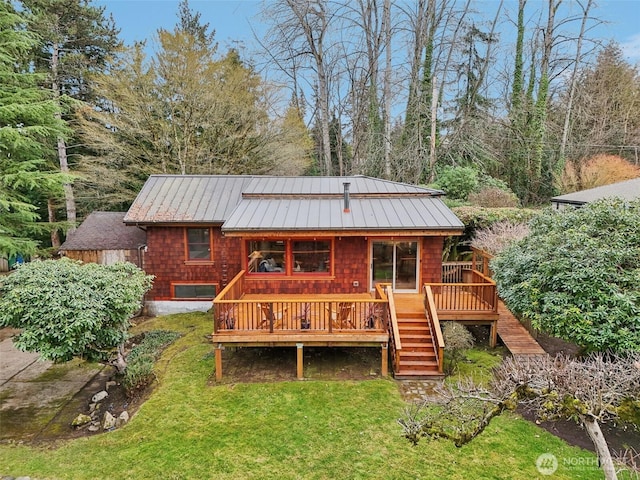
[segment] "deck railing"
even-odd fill
[[[328,299],[293,299],[277,295],[262,299],[218,299],[214,301],[215,308],[214,333],[295,333],[346,333],[383,332],[387,330],[388,320],[387,300],[355,298],[347,296]]]
[[[468,272],[469,280],[467,283],[427,283],[433,293],[434,301],[437,310],[441,312],[447,311],[451,312],[455,311],[490,312],[497,313],[498,303],[497,290],[495,282],[488,277],[477,271],[473,270]]]
[[[229,320],[229,316],[230,302],[241,299],[244,293],[244,284],[245,270],[241,270],[230,282],[216,297],[213,302],[214,316],[214,334],[216,331],[221,319],[228,322]]]
[[[465,272],[470,272],[472,269],[473,263],[470,261],[458,262],[443,262],[442,267],[442,283],[464,283],[466,278],[469,274]]]
[[[436,307],[433,294],[430,286],[426,285],[423,287],[424,295],[424,305],[425,315],[428,321],[435,350],[437,354],[438,368],[439,373],[443,373],[444,357],[444,351],[445,345]]]

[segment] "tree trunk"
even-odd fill
[[[593,2],[593,0],[588,0],[587,4],[583,11],[583,15],[582,19],[580,32],[577,43],[576,57],[574,63],[570,81],[570,86],[568,99],[568,103],[566,109],[561,142],[560,151],[560,164],[557,168],[560,170],[564,168],[566,151],[570,126],[570,122],[575,94],[582,47],[589,12]]]
[[[612,457],[609,450],[608,445],[597,420],[590,417],[581,417],[582,422],[594,446],[599,459],[600,464],[605,476],[605,480],[617,480],[617,476]]]
[[[54,42],[53,47],[51,61],[52,89],[54,97],[58,105],[58,110],[55,115],[57,119],[62,120],[60,100],[59,102],[60,92],[58,82],[58,68],[60,51],[58,43]],[[76,206],[72,184],[66,181],[63,186],[65,197],[67,220],[69,224],[68,231],[70,233],[74,232],[76,228]],[[60,169],[62,173],[67,175],[70,173],[67,154],[67,149],[65,141],[62,137],[57,137],[57,147]]]
[[[122,344],[118,346],[117,353],[117,358],[113,364],[116,368],[118,372],[118,373],[122,374],[125,372],[127,365],[126,359],[124,351],[124,344]]]
[[[56,222],[54,202],[52,198],[47,199],[48,220],[50,224],[54,224]],[[50,235],[52,247],[57,248],[61,245],[60,239],[59,232],[57,228],[52,228]]]
[[[434,80],[433,85],[433,89],[431,103],[431,116],[430,123],[431,121],[430,143],[429,160],[428,183],[432,183],[435,179],[436,150],[437,120],[437,111],[439,94],[437,86]]]
[[[383,111],[384,133],[384,172],[385,178],[390,178],[391,174],[391,161],[390,159],[391,153],[391,90],[392,66],[391,61],[391,12],[390,0],[384,0],[383,13],[383,18],[385,41],[385,63],[383,92],[384,100]]]

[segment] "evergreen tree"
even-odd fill
[[[28,70],[28,51],[37,44],[36,36],[24,30],[24,19],[12,9],[8,2],[0,2],[0,256],[34,253],[38,245],[33,234],[43,228],[38,223],[37,205],[34,200],[38,195],[45,195],[61,191],[61,174],[52,173],[44,161],[51,140],[65,135],[63,124],[57,117],[57,104],[46,91],[39,89],[37,83],[42,77]]]
[[[92,90],[88,76],[94,73],[104,71],[108,64],[109,57],[120,45],[113,19],[104,17],[104,7],[96,7],[90,4],[89,0],[20,0],[29,18],[29,29],[39,35],[42,40],[33,51],[33,62],[38,72],[45,72],[47,76],[43,84],[53,93],[53,97],[59,105],[58,117],[67,121],[72,118],[74,108],[78,105],[75,101],[94,103],[101,103]],[[57,154],[57,161],[60,171],[66,175],[67,180],[64,185],[65,210],[70,232],[75,229],[77,207],[70,173],[74,167],[73,156],[77,152],[67,146],[67,141],[59,136],[56,140]],[[52,206],[57,202],[57,198],[51,198],[49,211],[53,214]],[[57,237],[53,234],[51,243],[58,243]]]

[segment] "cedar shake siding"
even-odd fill
[[[173,300],[172,283],[215,283],[219,292],[240,271],[246,268],[245,240],[237,237],[226,237],[221,234],[219,227],[212,227],[213,239],[213,260],[209,262],[186,262],[184,228],[180,227],[150,227],[147,232],[148,251],[145,255],[145,269],[150,274],[155,275],[154,286],[147,296],[148,300]],[[365,293],[369,291],[370,249],[367,237],[336,237],[333,242],[334,252],[334,270],[331,276],[314,278],[310,275],[304,278],[275,276],[269,278],[249,275],[245,276],[245,293],[264,293],[266,287],[272,294]],[[441,282],[441,273],[443,237],[423,237],[421,244],[421,282]],[[356,288],[354,282],[359,283]]]
[[[155,276],[153,288],[147,295],[148,300],[173,300],[172,283],[200,283],[207,284],[214,283],[218,285],[218,292],[241,268],[241,254],[238,239],[223,237],[219,227],[211,227],[213,247],[213,254],[212,261],[202,262],[186,261],[185,229],[181,227],[149,227],[147,231],[147,251],[145,255],[145,268],[146,272]]]

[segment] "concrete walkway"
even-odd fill
[[[56,365],[49,361],[40,361],[38,354],[22,352],[16,349],[10,336],[17,332],[2,328],[0,332],[0,441],[12,440],[17,441],[31,441],[36,439],[56,417],[61,410],[70,403],[76,394],[102,370],[102,365],[88,364],[78,360]]]

